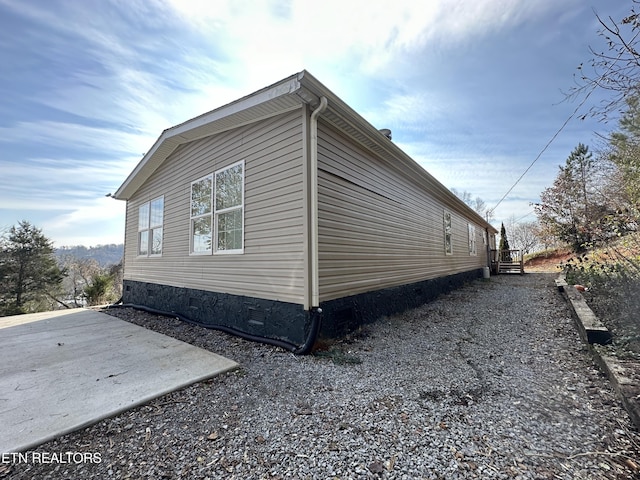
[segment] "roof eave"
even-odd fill
[[[310,103],[314,100],[303,92],[295,96],[289,95],[301,91],[299,80],[300,74],[296,74],[259,91],[163,131],[152,147],[143,157],[112,197],[121,200],[128,200],[177,147],[185,143],[281,113],[293,108],[297,108],[303,103]],[[287,102],[280,103],[276,100],[285,97],[292,99]],[[243,113],[255,111],[254,115],[243,115]],[[271,108],[260,109],[260,106],[271,105]]]
[[[177,147],[185,143],[297,108],[304,103],[315,107],[319,102],[319,97],[326,96],[329,106],[322,116],[331,122],[331,117],[341,123],[340,127],[348,127],[347,134],[364,147],[380,155],[389,156],[399,161],[414,174],[438,193],[441,199],[451,208],[476,218],[477,222],[491,230],[496,230],[493,226],[469,207],[420,165],[359,114],[344,102],[308,72],[304,70],[269,86],[235,101],[165,130],[112,197],[122,200],[128,200]]]
[[[326,96],[328,101],[328,107],[321,117],[325,118],[332,112],[347,123],[361,135],[367,136],[370,141],[354,139],[364,147],[378,154],[385,153],[399,161],[415,175],[429,185],[432,190],[436,190],[447,206],[474,219],[480,225],[497,234],[497,229],[460,199],[405,152],[359,114],[345,103],[308,72],[304,71],[299,76],[301,86],[317,97]],[[357,133],[351,132],[352,138]]]

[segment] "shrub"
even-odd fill
[[[88,306],[106,303],[110,300],[113,282],[113,278],[111,275],[99,273],[93,277],[91,283],[84,288],[84,297],[86,298]]]

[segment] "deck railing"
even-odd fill
[[[522,250],[510,249],[508,250],[491,250],[491,259],[492,269],[496,274],[507,273],[524,273],[524,264]]]

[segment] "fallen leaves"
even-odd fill
[[[629,458],[627,458],[624,460],[624,464],[633,471],[635,472],[640,471],[640,465],[633,460]]]

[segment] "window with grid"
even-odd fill
[[[244,242],[244,162],[239,162],[193,182],[191,186],[191,213],[191,254],[232,253],[243,253]]]
[[[139,207],[138,228],[138,256],[158,256],[162,255],[163,241],[163,224],[164,202],[164,198],[162,196],[143,204]]]
[[[243,251],[244,170],[244,164],[241,162],[215,173],[215,220],[216,242],[216,253],[238,253]]]
[[[476,229],[474,225],[469,224],[468,226],[469,238],[469,254],[472,255],[477,255],[476,240]]]
[[[213,202],[212,196],[213,188],[213,176],[209,175],[191,183],[191,190],[190,214],[191,222],[191,253],[196,254],[206,254],[212,252],[212,232],[213,226],[212,222]]]
[[[452,255],[453,251],[452,242],[452,224],[451,213],[444,211],[444,237],[445,255]]]

